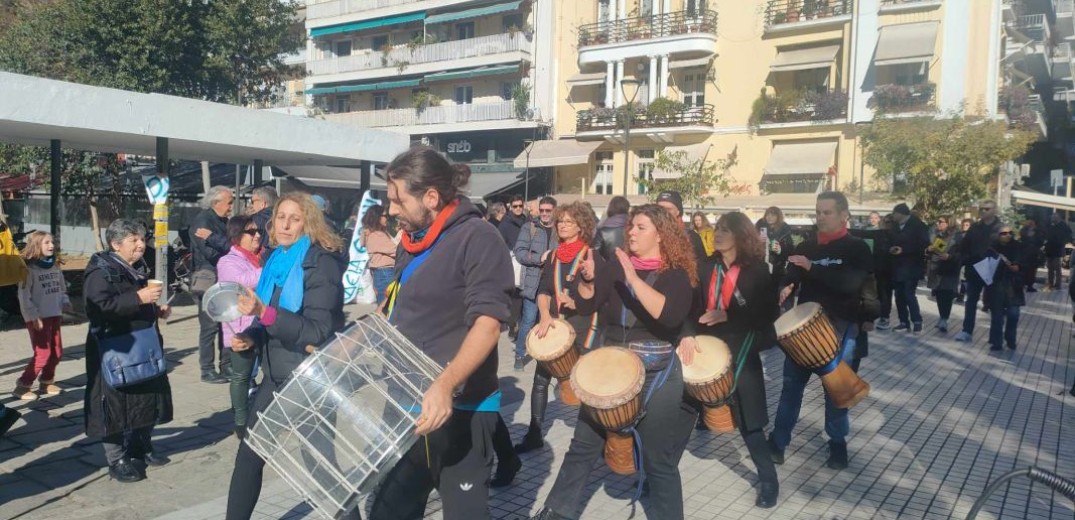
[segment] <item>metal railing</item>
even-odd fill
[[[779,95],[772,97],[764,96],[761,104],[756,106],[761,112],[751,117],[761,124],[771,124],[814,121],[828,121],[842,119],[846,119],[847,114],[848,94],[842,91],[831,91],[829,92],[803,92],[793,96]]]
[[[1030,15],[1025,15],[1017,17],[1009,26],[1029,38],[1039,42],[1048,42],[1051,36],[1048,23],[1045,14],[1034,14]]]
[[[1054,8],[1056,15],[1070,14],[1075,13],[1075,0],[1053,0]]]
[[[699,106],[689,106],[677,111],[671,112],[656,113],[648,110],[643,106],[637,106],[633,109],[630,125],[632,129],[692,126],[714,126],[714,106],[708,104]],[[616,108],[600,108],[578,111],[576,121],[576,131],[613,130],[623,127],[629,112],[623,106]]]
[[[886,6],[907,4],[924,3],[928,2],[933,3],[940,1],[938,0],[881,0],[881,6]]]
[[[776,25],[797,23],[801,22],[851,14],[853,7],[853,0],[770,0],[765,10],[765,24],[766,28]]]
[[[407,66],[422,63],[440,62],[517,51],[530,51],[530,40],[524,32],[514,32],[432,44],[409,44],[396,46],[388,51],[376,51],[358,52],[349,56],[307,62],[307,69],[311,75],[318,75],[387,68],[399,69],[400,74],[406,72]]]
[[[868,107],[880,113],[900,113],[930,111],[935,108],[935,99],[936,87],[932,82],[910,86],[891,84],[879,85],[875,87],[873,95],[868,102]]]
[[[716,34],[718,17],[716,11],[706,11],[688,10],[656,15],[637,17],[619,20],[612,20],[583,25],[579,27],[579,36],[578,43],[580,47],[637,40],[644,40],[684,34],[703,33]]]
[[[409,4],[419,2],[424,0],[332,0],[315,3],[307,4],[306,13],[307,19],[318,19],[376,9]]]
[[[409,126],[517,119],[513,100],[496,102],[429,107],[421,110],[412,108],[383,110],[360,111],[325,115],[326,120],[363,127]]]

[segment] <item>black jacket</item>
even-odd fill
[[[1072,232],[1068,224],[1063,221],[1054,223],[1050,223],[1047,229],[1045,240],[1045,253],[1048,258],[1058,258],[1064,255],[1066,244],[1072,240]]]
[[[1011,306],[1025,306],[1025,284],[1023,278],[1022,270],[1028,264],[1024,255],[1025,250],[1019,240],[1013,239],[1008,244],[1002,244],[998,241],[994,243],[992,248],[998,255],[1002,255],[1010,264],[1019,266],[1020,271],[1014,273],[1003,260],[998,264],[992,283],[989,287],[990,305]]]
[[[104,382],[100,373],[101,355],[96,337],[112,337],[151,327],[157,323],[157,306],[152,304],[140,304],[136,292],[147,284],[142,262],[133,274],[120,259],[106,251],[92,256],[85,271],[83,286],[86,313],[89,320],[89,331],[87,335],[85,363],[87,379],[84,401],[86,435],[93,437],[100,437],[168,422],[172,419],[173,411],[171,390],[167,375],[121,389],[113,389]]]
[[[809,271],[789,263],[787,273],[780,287],[785,287],[793,284],[799,286],[799,294],[798,303],[818,302],[829,316],[854,323],[858,322],[861,316],[861,304],[860,299],[862,287],[869,273],[873,271],[872,260],[868,246],[860,239],[849,235],[823,245],[819,244],[816,237],[802,243],[795,251],[794,255],[802,255],[813,261]]]
[[[902,252],[898,255],[892,255],[892,279],[901,282],[913,282],[922,279],[925,273],[925,251],[929,245],[929,228],[917,217],[911,214],[901,230],[898,225],[891,231],[892,241],[890,247],[899,247]]]
[[[999,219],[994,219],[991,225],[980,220],[974,223],[964,235],[958,246],[961,260],[964,266],[972,266],[984,259],[994,243],[996,242],[999,230],[1002,224]]]
[[[263,258],[267,259],[272,248],[269,244],[269,238],[268,229],[272,216],[273,207],[267,207],[252,215],[252,219],[260,232],[261,244],[263,252]]]
[[[517,217],[509,212],[498,225],[498,229],[509,250],[513,249],[517,242],[522,226],[530,220],[524,215]]]
[[[343,269],[338,256],[316,245],[312,245],[302,261],[304,287],[303,302],[297,313],[277,307],[281,291],[278,287],[270,301],[264,303],[277,309],[276,317],[271,325],[264,325],[257,320],[243,333],[252,338],[261,351],[266,373],[279,388],[293,371],[307,357],[306,346],[320,347],[344,326],[342,273]]]
[[[786,271],[787,258],[794,249],[793,235],[790,228],[786,223],[776,228],[767,225],[763,228],[767,230],[767,235],[769,243],[765,246],[769,248],[769,262],[772,266],[772,275],[774,288],[782,279]],[[780,253],[776,253],[772,251],[771,243],[778,243],[780,246]]]
[[[211,208],[202,211],[194,217],[190,225],[190,232],[193,270],[205,270],[216,271],[216,265],[219,259],[228,253],[230,249],[230,243],[227,237],[227,218],[218,216]],[[212,232],[208,239],[198,238],[195,233],[199,228],[205,228]],[[263,242],[268,242],[267,237],[263,235]]]
[[[601,224],[596,231],[592,248],[598,252],[603,259],[610,260],[614,257],[615,248],[623,248],[625,243],[625,227],[627,219],[627,215],[616,215],[609,218]]]
[[[863,239],[872,251],[874,271],[876,276],[883,277],[890,277],[892,269],[892,255],[888,254],[891,246],[891,232],[886,229],[852,229],[848,232],[854,236]]]

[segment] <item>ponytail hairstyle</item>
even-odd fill
[[[386,179],[393,181],[403,181],[409,194],[420,199],[428,190],[433,189],[438,193],[440,200],[438,211],[457,199],[468,182],[471,174],[470,166],[460,163],[452,164],[433,148],[426,146],[415,146],[395,158],[386,168]]]

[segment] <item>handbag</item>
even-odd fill
[[[195,295],[199,297],[203,296],[207,290],[217,282],[217,276],[214,271],[206,269],[202,269],[194,272],[191,276],[191,292]]]
[[[516,288],[522,288],[524,278],[525,270],[515,257],[513,253],[510,256],[513,268],[514,278]]]
[[[150,327],[133,331],[129,333],[106,338],[96,337],[101,354],[101,373],[106,384],[117,389],[137,384],[160,376],[166,373],[167,366],[156,323]]]

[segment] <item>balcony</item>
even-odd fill
[[[715,11],[680,11],[670,13],[601,22],[580,26],[578,42],[579,52],[579,64],[606,62],[633,57],[668,55],[676,53],[691,52],[701,55],[712,55],[715,51],[718,17]]]
[[[770,31],[799,28],[813,26],[826,26],[832,23],[842,23],[849,20],[852,12],[853,4],[852,0],[770,0],[765,11],[765,25],[766,31]]]
[[[1053,62],[1051,71],[1053,81],[1059,83],[1064,83],[1067,88],[1075,88],[1073,75],[1075,60],[1075,55],[1070,42],[1064,42],[1053,48],[1051,57]]]
[[[364,18],[368,17],[372,18],[400,12],[421,10],[422,6],[416,5],[424,2],[431,3],[426,0],[329,0],[315,3],[308,3],[306,10],[307,20],[316,20],[352,14],[362,13]],[[435,7],[446,7],[451,5],[469,3],[475,0],[465,0],[447,1],[441,0]]]
[[[807,91],[793,91],[771,96],[764,92],[754,103],[750,120],[751,127],[763,127],[799,123],[817,124],[821,123],[844,122],[847,116],[848,94],[842,91],[827,91],[823,92],[806,90]]]
[[[1013,61],[1014,65],[1027,75],[1032,76],[1038,81],[1046,81],[1051,78],[1053,61],[1049,56],[1052,37],[1049,24],[1044,14],[1020,16],[1008,24],[1009,46],[1019,48],[1021,59]]]
[[[337,78],[317,78],[324,82],[368,79],[405,74],[421,74],[457,68],[476,67],[490,63],[490,56],[503,55],[496,62],[512,62],[529,59],[531,46],[530,38],[524,32],[513,32],[439,43],[399,45],[386,51],[361,52],[348,56],[307,62],[307,68],[310,75],[317,76],[344,74],[349,76]]]
[[[483,123],[478,129],[488,129],[490,121],[503,121],[512,123],[504,126],[513,127],[534,126],[517,118],[514,102],[510,100],[496,102],[459,105],[434,106],[419,110],[414,108],[360,111],[325,115],[326,120],[355,126],[372,128],[385,127],[426,127],[430,125],[457,125],[471,123]],[[422,128],[413,133],[432,132],[430,128]],[[454,127],[443,131],[455,131]]]
[[[1047,19],[1045,14],[1032,14],[1017,17],[1014,21],[1008,24],[1011,29],[1013,29],[1028,40],[1040,42],[1048,42],[1051,36]]]
[[[892,84],[885,84],[876,86],[871,97],[866,105],[878,114],[901,114],[930,112],[935,110],[935,100],[936,86],[932,83],[924,83],[910,86]]]
[[[710,132],[714,124],[714,105],[691,106],[675,101],[660,98],[647,106],[636,105],[632,110],[630,127],[632,133],[638,132],[644,135]],[[617,108],[600,108],[578,111],[576,121],[576,136],[580,138],[587,137],[583,134],[590,133],[590,137],[601,137],[621,129],[628,115],[626,107],[622,106]]]
[[[1054,29],[1057,33],[1057,39],[1066,39],[1075,36],[1075,0],[1053,0],[1054,7],[1056,18]]]

